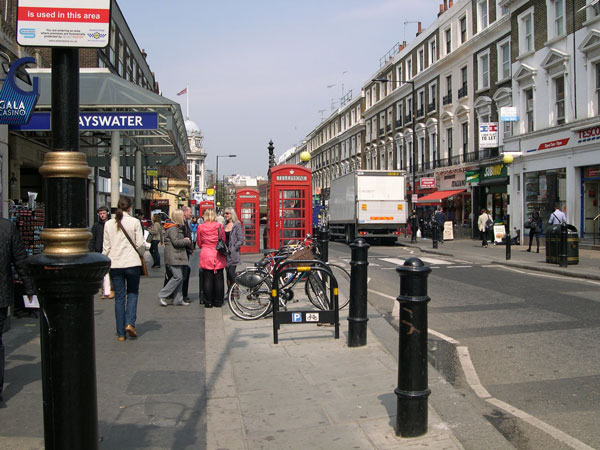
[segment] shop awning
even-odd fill
[[[130,112],[153,113],[157,115],[158,121],[156,129],[148,130],[121,130],[121,166],[133,165],[134,151],[137,147],[142,150],[143,165],[148,166],[185,164],[189,146],[184,120],[179,103],[143,88],[112,73],[107,68],[94,68],[92,69],[80,69],[80,112],[102,112],[111,113]],[[89,131],[80,130],[80,150],[87,155],[88,165],[104,167],[110,165],[110,150],[111,132],[107,130]],[[27,69],[30,76],[39,78],[39,87],[40,97],[34,112],[48,112],[51,108],[51,69]],[[11,130],[11,133],[50,148],[51,138],[50,131]]]
[[[437,191],[431,194],[426,195],[418,199],[417,203],[431,204],[440,203],[444,199],[465,191],[467,189],[462,189],[458,190]]]

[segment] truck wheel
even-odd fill
[[[348,244],[352,243],[353,242],[355,238],[354,233],[354,227],[351,225],[346,225],[345,230],[345,243]]]

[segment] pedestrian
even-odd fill
[[[220,236],[224,240],[225,233],[222,225],[216,221],[216,214],[214,209],[207,209],[204,213],[204,223],[198,226],[197,237],[197,245],[201,248],[200,259],[200,266],[203,270],[203,281],[205,297],[205,307],[207,308],[223,306],[224,288],[223,269],[226,264],[226,257],[217,251],[216,246]]]
[[[15,270],[24,286],[25,293],[31,301],[35,292],[33,283],[25,264],[26,254],[25,248],[19,233],[15,225],[9,220],[2,218],[0,221],[0,406],[4,403],[2,394],[3,390],[5,358],[5,351],[2,340],[3,329],[8,316],[8,307],[13,304],[14,298],[14,288],[13,273],[11,269],[11,264]]]
[[[193,216],[190,222],[190,229],[193,246],[194,249],[196,245],[196,243],[198,221],[196,216]]]
[[[130,215],[132,203],[131,199],[127,197],[121,197],[118,202],[117,210],[114,218],[112,218],[105,224],[104,231],[103,254],[109,257],[111,261],[110,276],[115,292],[115,313],[117,337],[119,341],[124,341],[127,335],[131,338],[137,338],[135,327],[141,270],[141,262],[145,249],[141,223],[138,219]]]
[[[417,232],[419,227],[418,222],[418,218],[416,210],[417,209],[413,209],[410,217],[411,231],[411,243],[413,243],[417,242]]]
[[[152,225],[149,231],[152,237],[150,251],[150,253],[153,259],[153,263],[152,268],[160,268],[161,266],[160,254],[158,248],[159,244],[163,245],[164,243],[163,228],[161,222],[160,215],[154,214],[152,217]]]
[[[160,304],[165,307],[168,305],[166,301],[167,297],[173,296],[173,305],[180,306],[186,306],[191,303],[185,301],[182,290],[184,278],[184,266],[188,266],[188,258],[187,249],[191,248],[192,244],[191,239],[185,236],[184,211],[180,209],[173,212],[171,218],[173,223],[165,224],[164,246],[165,244],[164,255],[165,264],[171,273],[171,277],[165,286],[159,291],[158,295]]]
[[[442,243],[444,242],[443,237],[443,233],[444,225],[446,221],[446,216],[441,206],[439,206],[437,210],[434,214],[434,221],[436,222],[437,226],[437,240]]]
[[[542,227],[542,221],[540,216],[539,211],[534,211],[532,215],[529,220],[529,230],[530,228],[529,237],[529,246],[526,252],[531,252],[532,243],[534,237],[536,238],[537,250],[536,252],[539,253],[540,239],[540,235]]]
[[[227,295],[229,294],[229,290],[235,281],[236,275],[236,266],[241,263],[240,254],[240,250],[244,242],[241,223],[238,219],[237,215],[234,209],[229,207],[224,210],[225,225],[224,230],[225,231],[226,243],[231,253],[227,257],[226,265],[227,289]]]
[[[192,209],[188,206],[182,206],[181,211],[182,209],[184,220],[184,236],[192,242],[191,233],[190,222],[192,215]],[[182,292],[184,301],[189,302],[188,289],[191,270],[189,263],[183,266],[183,277]],[[186,247],[186,253],[189,261],[190,256],[194,253],[194,246],[190,245],[189,247]]]
[[[485,208],[483,208],[480,215],[478,219],[478,228],[480,232],[480,236],[482,241],[482,247],[487,248],[488,246],[487,240],[487,236],[491,227],[492,220],[490,216]]]
[[[104,230],[105,224],[109,219],[110,215],[108,207],[104,206],[100,206],[97,210],[98,221],[94,223],[91,230],[92,236],[88,245],[90,252],[95,252],[102,253],[103,247]],[[114,298],[114,292],[111,288],[110,277],[107,272],[103,279],[101,299],[110,299]]]
[[[550,225],[555,224],[565,224],[567,223],[567,219],[565,214],[560,208],[560,203],[556,202],[558,203],[555,203],[555,209],[553,213],[551,215],[548,222]]]

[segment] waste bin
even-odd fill
[[[555,224],[548,227],[545,234],[546,258],[546,262],[549,263],[560,264],[561,229],[561,225]],[[578,233],[576,227],[572,225],[567,225],[567,264],[579,264],[579,248]]]

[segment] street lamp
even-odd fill
[[[386,78],[375,78],[371,80],[375,82],[404,83],[411,83],[412,93],[411,107],[412,123],[411,125],[412,133],[412,183],[413,187],[412,192],[415,196],[417,191],[416,182],[417,150],[416,123],[416,100],[415,83],[411,80],[390,80]],[[412,226],[412,235],[411,242],[416,242],[416,224],[417,220],[415,215]],[[411,210],[416,208],[411,199]]]
[[[219,195],[220,193],[219,182],[219,158],[234,158],[238,155],[232,154],[228,155],[216,155],[216,185],[217,191],[215,195],[215,200],[218,204]]]
[[[507,186],[507,202],[506,209],[507,207],[506,216],[506,228],[507,232],[506,247],[506,260],[511,260],[511,243],[510,220],[509,210],[510,200],[510,194],[508,191],[508,187],[510,184],[510,179],[509,166],[513,163],[514,159],[513,154],[505,153],[503,157],[503,161],[507,167],[507,179],[508,177]]]

